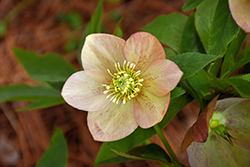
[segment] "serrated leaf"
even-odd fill
[[[206,53],[211,54],[219,55],[223,56],[226,52],[227,46],[235,37],[239,32],[240,29],[235,22],[232,17],[230,13],[227,0],[205,0],[197,7],[197,11],[195,17],[196,28],[206,51]],[[219,41],[217,40],[220,39]]]
[[[182,33],[180,45],[180,53],[191,52],[195,52],[195,51],[199,52],[204,53],[204,49],[201,42],[195,27],[194,20],[194,13],[192,13],[189,17],[184,27],[184,29]]]
[[[248,75],[233,76],[228,78],[228,80],[232,85],[235,90],[243,97],[250,97],[250,74],[246,74]]]
[[[66,141],[62,132],[60,129],[61,128],[56,128],[56,129],[51,139],[49,148],[44,152],[41,158],[36,165],[36,167],[65,167],[67,166],[68,158],[68,150]]]
[[[177,56],[171,59],[171,60],[175,62],[184,73],[183,77],[182,75],[182,80],[183,80],[189,77],[198,72],[211,62],[217,59],[219,56],[204,54],[199,53],[195,52],[191,52],[189,53],[184,53]]]
[[[127,153],[120,152],[113,149],[110,150],[112,151],[118,155],[120,155],[120,156],[136,160],[149,160],[164,163],[170,163],[171,161],[169,157],[166,153],[159,145],[153,143],[148,145],[137,147],[136,147]]]
[[[161,15],[157,17],[154,21],[142,28],[142,30],[146,31],[156,36],[159,41],[167,45],[171,48],[177,52],[180,52],[180,41],[184,26],[187,20],[187,17],[181,14],[173,13],[172,14],[166,15]]]
[[[116,156],[116,154],[111,151],[110,152],[110,148],[121,152],[126,152],[130,150],[134,147],[137,146],[154,135],[156,134],[156,133],[154,129],[155,128],[143,129],[139,127],[130,135],[120,140],[112,142],[107,142],[103,143],[100,149],[96,159],[95,164],[106,162],[110,163],[118,161],[114,157]],[[185,106],[190,102],[191,102],[192,98],[188,95],[184,95],[177,98],[172,99],[166,115],[160,124],[159,124],[161,128],[165,127],[176,114]]]
[[[221,74],[221,78],[224,78],[228,76],[232,71],[233,73],[232,68],[235,64],[237,57],[242,46],[247,36],[247,34],[242,30],[241,29],[238,35],[230,44],[224,58],[222,66]]]
[[[182,9],[184,12],[188,11],[196,7],[205,0],[189,0],[183,5]]]
[[[45,81],[53,81],[51,82],[59,81],[65,81],[69,76],[75,72],[76,72],[76,70],[72,65],[67,62],[61,57],[57,55],[49,53],[42,56],[34,52],[25,50],[16,47],[12,49],[16,57],[22,65],[31,78],[45,85],[46,85]]]
[[[49,98],[56,98],[60,97],[60,93],[52,89],[44,87],[37,86],[19,85],[10,85],[6,86],[0,87],[0,103],[3,102],[16,100],[23,101],[32,101],[43,100]]]

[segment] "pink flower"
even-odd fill
[[[168,108],[170,100],[170,91],[175,88],[181,78],[183,73],[175,63],[165,58],[165,53],[163,48],[159,41],[151,34],[144,32],[139,32],[134,34],[126,41],[113,35],[103,34],[92,34],[86,37],[86,40],[82,50],[82,63],[84,70],[75,73],[68,78],[62,90],[62,95],[66,102],[77,109],[89,111],[87,119],[89,129],[95,140],[102,141],[114,141],[125,137],[132,133],[137,127],[148,128],[160,122],[164,116]]]

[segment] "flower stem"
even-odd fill
[[[153,126],[155,127],[154,128],[161,140],[167,150],[171,157],[173,161],[177,162],[178,163],[179,163],[178,159],[175,154],[168,142],[161,130],[158,124],[157,124]]]

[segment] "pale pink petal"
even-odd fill
[[[125,40],[122,39],[113,35],[107,34],[92,34],[87,36],[83,47],[81,57],[83,68],[86,70],[94,69],[98,69],[108,74],[107,69],[109,69],[112,73],[116,72],[115,67],[115,63],[119,62],[122,65],[125,59],[123,51],[123,49],[125,45]]]
[[[121,139],[127,136],[133,132],[137,127],[138,125],[135,120],[134,118],[133,111],[134,105],[133,101],[129,101],[125,104],[116,104],[111,102],[108,106],[98,111],[93,112],[89,113],[87,118],[88,122],[88,126],[91,133],[94,139],[98,141],[112,141]]]
[[[143,84],[143,88],[144,88],[151,93],[155,95],[160,97],[165,95],[175,88],[180,80],[183,74],[183,73],[175,63],[169,60],[165,59],[163,60],[158,60],[153,63],[140,77],[144,79]]]
[[[166,96],[160,97],[155,96],[149,92],[144,89],[143,88],[137,97],[136,96],[135,103],[134,116],[136,121],[139,125],[140,127],[144,128],[148,128],[158,123],[162,120],[165,115],[169,105],[170,101],[170,94],[169,92]]]
[[[191,167],[208,167],[207,162],[207,158],[206,153],[204,149],[204,143],[192,142],[187,149],[187,154],[189,163]]]
[[[164,59],[166,58],[164,50],[160,42],[158,41],[156,37],[148,33],[144,32],[139,32],[130,36],[130,37],[126,42],[126,44],[124,50],[126,60],[132,63],[136,64],[136,66],[135,70],[141,70],[142,73],[154,62],[159,59]]]
[[[62,90],[62,96],[67,103],[76,108],[81,110],[92,111],[100,110],[109,104],[110,100],[105,97],[108,95],[104,95],[103,92],[106,89],[101,85],[104,84],[110,84],[112,77],[99,70],[87,70],[85,71],[81,71],[77,72],[70,76],[66,82],[65,83]]]
[[[248,0],[229,0],[229,7],[232,15],[237,24],[247,33],[250,33],[250,1]]]
[[[234,101],[238,101],[238,103],[234,105],[229,105],[231,106],[226,109],[228,110],[223,111],[223,115],[226,119],[226,121],[225,125],[228,132],[233,139],[235,139],[238,144],[246,148],[250,149],[250,99],[248,98],[233,98],[231,98],[236,100]],[[227,99],[226,99],[222,101],[227,101]]]

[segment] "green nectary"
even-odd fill
[[[125,60],[122,67],[121,67],[120,63],[115,63],[115,67],[117,71],[116,73],[112,74],[108,68],[107,70],[108,72],[113,78],[110,85],[104,84],[102,85],[107,89],[102,93],[107,94],[107,98],[111,97],[110,100],[114,103],[118,104],[120,100],[121,100],[123,104],[135,97],[140,93],[142,85],[143,79],[139,78],[140,72],[140,70],[136,71],[134,71],[134,69],[136,65],[132,63],[126,62],[126,60]]]

